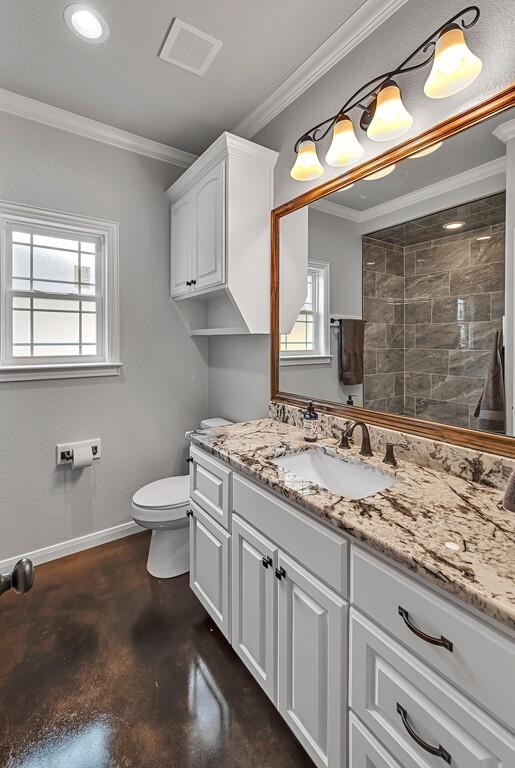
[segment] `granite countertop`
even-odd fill
[[[382,455],[363,459],[355,447],[351,451],[337,450],[335,438],[323,438],[314,444],[305,443],[300,429],[272,419],[263,419],[191,434],[191,441],[267,487],[276,494],[291,501],[356,539],[364,543],[515,631],[515,515],[501,507],[502,491],[399,459],[397,468],[388,467],[382,463]],[[271,458],[314,447],[332,455],[338,455],[352,462],[363,462],[395,477],[395,485],[366,498],[355,500],[333,493],[314,484],[303,481],[272,463]]]

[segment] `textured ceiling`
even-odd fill
[[[63,23],[63,11],[70,0],[0,0],[0,87],[191,152],[199,153],[224,130],[229,130],[245,117],[362,4],[365,0],[324,0],[322,12],[308,0],[261,0],[257,3],[234,0],[96,0],[91,3],[107,20],[112,34],[102,45],[91,45],[74,36]],[[223,47],[208,72],[201,78],[158,59],[158,53],[172,19],[176,16],[221,40]]]

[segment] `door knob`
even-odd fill
[[[17,594],[25,594],[32,588],[34,581],[34,567],[31,561],[27,558],[23,558],[17,562],[11,572],[7,574],[0,574],[0,595],[8,591],[12,588]]]

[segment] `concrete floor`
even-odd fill
[[[314,768],[312,763],[266,697],[190,591],[187,576],[161,581],[148,576],[145,567],[149,535],[143,533],[37,567],[34,589],[24,597],[9,593],[0,598],[1,649],[0,660],[0,767],[5,768],[205,768]]]

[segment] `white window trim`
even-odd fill
[[[323,320],[319,327],[320,338],[318,348],[323,351],[310,353],[308,352],[297,353],[291,352],[280,352],[280,366],[321,365],[330,365],[333,356],[330,353],[330,263],[316,260],[308,260],[308,269],[316,269],[322,272],[323,276],[323,291],[321,295]]]
[[[91,377],[117,375],[122,365],[120,358],[119,297],[119,224],[115,222],[46,209],[42,209],[0,200],[0,382]],[[107,254],[103,266],[104,304],[104,337],[105,359],[101,361],[82,362],[78,361],[15,365],[5,364],[5,333],[10,324],[7,321],[6,283],[7,277],[6,260],[8,256],[6,242],[6,226],[19,221],[21,225],[54,227],[67,231],[78,231],[103,237]]]

